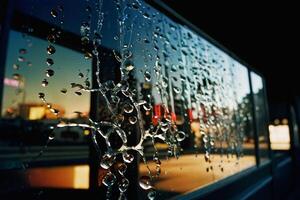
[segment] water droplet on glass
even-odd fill
[[[77,96],[81,96],[83,94],[79,91],[75,91],[75,93]]]
[[[162,123],[161,126],[161,130],[164,132],[166,132],[168,129],[169,128],[167,123]]]
[[[210,152],[206,151],[205,156],[205,161],[208,162],[210,157],[209,153]]]
[[[51,55],[55,53],[56,51],[55,47],[51,45],[50,44],[47,48],[47,51],[48,55]]]
[[[112,102],[116,104],[118,104],[120,100],[120,98],[118,96],[114,95],[112,95],[111,98]]]
[[[55,137],[54,132],[52,130],[48,137],[49,140],[53,140]]]
[[[125,113],[132,113],[134,109],[134,106],[130,104],[126,103],[128,104],[125,104],[123,108]]]
[[[127,165],[123,163],[121,163],[118,167],[118,172],[122,175],[124,175],[127,169]]]
[[[92,54],[89,52],[85,52],[84,57],[86,59],[91,59],[92,58]]]
[[[144,41],[144,43],[149,44],[151,42],[149,40],[145,38]]]
[[[46,72],[46,76],[49,77],[53,76],[54,74],[54,70],[50,69],[47,69]]]
[[[32,64],[29,60],[27,63],[27,66],[31,67],[32,65]]]
[[[149,200],[154,200],[156,196],[156,190],[153,189],[153,188],[148,192],[147,196]]]
[[[122,192],[122,193],[127,191],[129,184],[129,183],[128,179],[124,178],[122,178],[118,185],[120,187],[118,187],[120,192]]]
[[[129,120],[130,124],[135,124],[137,122],[137,118],[134,116],[130,116],[128,120]]]
[[[143,17],[147,19],[150,19],[150,15],[147,13],[143,13]]]
[[[109,171],[103,179],[102,182],[105,186],[110,187],[116,182],[116,176],[112,173],[110,172]]]
[[[53,59],[49,58],[46,59],[46,63],[48,66],[52,66],[54,63]]]
[[[204,135],[202,140],[203,140],[204,143],[207,143],[209,139],[210,138],[206,135]]]
[[[151,189],[152,187],[150,181],[151,180],[149,176],[141,176],[139,180],[139,184],[142,189],[147,190]]]
[[[42,82],[42,86],[45,87],[49,84],[48,83],[47,79],[44,79]]]
[[[163,88],[167,88],[168,86],[168,78],[167,77],[163,77],[162,84]]]
[[[174,93],[178,94],[181,93],[181,89],[177,87],[173,87],[173,89]]]
[[[41,92],[39,94],[38,92],[38,96],[41,100],[42,99],[45,97],[45,94]]]
[[[114,40],[118,40],[120,38],[118,36],[114,36]]]
[[[177,70],[177,66],[176,65],[172,65],[171,67],[171,71],[174,72],[178,71]]]
[[[79,78],[83,78],[84,76],[84,74],[80,72],[78,75]]]
[[[137,3],[133,2],[132,4],[132,8],[136,10],[140,9],[139,8],[139,5]]]
[[[134,156],[131,154],[127,153],[123,153],[122,156],[122,157],[124,161],[124,162],[128,163],[132,163],[133,159],[134,161]]]
[[[151,75],[149,71],[145,71],[144,76],[145,80],[148,82],[152,81],[151,80]]]
[[[19,48],[19,53],[22,54],[26,54],[27,52],[27,50],[23,48],[21,48],[20,50]]]
[[[61,93],[66,94],[67,93],[67,89],[65,88],[63,88],[59,91],[61,91]]]
[[[49,41],[51,43],[55,43],[56,41],[56,36],[53,34],[49,34],[47,37],[47,41]]]
[[[13,74],[13,79],[18,80],[22,77],[21,76],[20,74]]]
[[[20,67],[18,64],[13,64],[13,69],[18,70]]]
[[[23,57],[21,55],[20,57],[19,55],[18,60],[19,62],[23,62],[27,60]]]
[[[58,14],[56,10],[54,9],[52,9],[50,13],[52,17],[56,18]]]
[[[50,110],[53,114],[58,115],[59,114],[59,110],[52,108],[50,108]]]
[[[176,137],[177,141],[181,142],[182,141],[185,139],[186,135],[183,131],[179,131],[176,133]]]
[[[152,107],[151,104],[147,103],[143,104],[143,109],[146,111],[150,111]]]
[[[101,160],[100,165],[103,169],[107,169],[111,167],[115,161],[115,156],[107,153],[103,155]]]

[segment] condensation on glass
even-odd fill
[[[130,190],[129,185],[138,181],[139,198],[159,199],[187,193],[234,174],[255,165],[254,140],[254,123],[257,124],[261,156],[265,156],[267,152],[267,142],[265,100],[262,78],[251,71],[251,79],[255,105],[252,105],[250,88],[249,71],[244,65],[186,26],[176,23],[141,0],[133,0],[58,2],[57,1],[33,2],[31,5],[20,1],[16,8],[25,14],[39,19],[50,29],[45,37],[38,34],[40,30],[26,25],[26,34],[11,30],[6,64],[4,93],[2,104],[2,120],[22,120],[35,124],[48,124],[48,128],[55,132],[49,132],[49,144],[61,141],[59,135],[63,132],[73,135],[72,130],[86,139],[85,135],[90,135],[96,150],[100,152],[99,158],[99,186],[107,188],[106,198],[111,198],[115,195],[123,198]],[[137,169],[132,176],[130,169],[137,163]],[[69,35],[78,39],[78,43],[69,41]],[[253,106],[255,106],[255,123],[253,119]],[[62,145],[67,141],[61,140]],[[35,37],[33,32],[40,37]],[[116,187],[119,192],[114,192]]]

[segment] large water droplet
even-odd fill
[[[128,119],[130,123],[131,124],[135,124],[137,122],[137,118],[134,116],[130,116]]]
[[[44,87],[48,86],[48,82],[47,79],[44,79],[42,82],[42,86]]]
[[[38,92],[38,96],[40,99],[44,99],[45,95],[44,93],[40,92],[39,94]]]
[[[46,72],[46,76],[49,77],[53,76],[54,74],[54,70],[50,69],[47,69]]]
[[[143,109],[146,111],[150,111],[152,107],[151,104],[147,103],[143,104]]]
[[[145,80],[148,82],[152,81],[151,80],[151,73],[149,71],[145,71],[144,76]]]
[[[52,17],[56,18],[58,14],[58,12],[54,9],[52,9],[50,13]]]
[[[84,74],[80,72],[78,75],[79,78],[83,78],[84,76]]]
[[[181,93],[181,89],[178,87],[173,87],[173,89],[174,93],[179,94]]]
[[[89,52],[85,52],[84,57],[86,59],[91,59],[92,58],[92,54]]]
[[[182,131],[178,131],[175,136],[176,136],[177,141],[181,142],[182,141],[186,138],[186,134]]]
[[[47,51],[48,55],[51,55],[55,53],[56,51],[55,47],[51,45],[50,44],[47,48]]]
[[[110,172],[109,171],[103,179],[102,182],[105,186],[110,187],[116,182],[116,176],[112,173]]]
[[[107,169],[111,167],[115,161],[115,156],[107,153],[103,155],[101,160],[100,165],[103,169]]]
[[[122,154],[122,159],[123,157],[124,162],[128,163],[132,163],[133,159],[134,161],[134,156],[131,154],[125,152],[125,153]]]
[[[118,187],[120,192],[126,192],[128,188],[129,184],[129,183],[128,179],[124,178],[122,178],[118,185],[120,187]]]
[[[131,104],[127,103],[126,103],[123,108],[124,108],[124,112],[127,113],[132,113],[134,109],[134,108]]]
[[[52,66],[54,63],[53,59],[49,58],[46,59],[46,63],[48,66]]]
[[[151,180],[149,176],[141,176],[139,180],[139,184],[142,189],[147,190],[151,189],[152,187],[150,182]]]
[[[19,63],[20,62],[25,62],[26,60],[24,57],[20,56],[18,58]]]
[[[52,132],[48,135],[48,139],[50,140],[53,140],[55,138],[54,131],[50,131]]]
[[[143,13],[143,17],[147,19],[150,19],[150,15],[147,13]]]

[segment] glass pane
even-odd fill
[[[77,127],[71,127],[52,130],[52,126],[56,125],[61,120],[67,120],[74,123],[79,123],[86,120],[89,115],[90,107],[90,94],[88,93],[73,95],[77,88],[72,88],[71,81],[79,79],[82,82],[91,80],[91,60],[82,59],[83,54],[60,45],[55,45],[55,53],[49,54],[46,50],[50,45],[48,41],[16,31],[10,30],[9,37],[7,55],[6,59],[1,118],[0,126],[1,132],[1,163],[3,168],[29,168],[33,166],[44,165],[52,166],[75,163],[80,164],[87,163],[88,157],[88,151],[87,138],[90,131]],[[65,187],[74,188],[73,184],[76,170],[69,168],[69,171],[65,173],[65,184],[60,185],[54,177],[48,172],[59,172],[59,168],[51,167],[47,169],[32,168],[25,172],[30,177],[27,184],[33,187],[42,187],[46,186],[51,187]],[[39,173],[43,171],[43,176],[49,175],[49,181],[39,186],[37,183],[41,183]]]
[[[259,149],[259,153],[261,161],[268,159],[269,155],[268,134],[268,130],[267,113],[266,109],[267,103],[265,97],[265,93],[263,81],[262,77],[261,77],[257,74],[253,72],[250,73],[254,98],[255,110],[256,118],[256,122],[258,133]]]
[[[5,84],[3,96],[2,123],[5,127],[12,126],[20,136],[11,134],[11,139],[3,140],[6,146],[42,145],[50,141],[48,149],[52,146],[63,154],[68,153],[70,160],[78,158],[72,150],[65,148],[67,144],[77,150],[82,159],[87,157],[87,141],[88,135],[98,154],[93,157],[95,165],[89,169],[86,165],[60,166],[53,168],[34,168],[29,170],[32,176],[42,173],[47,177],[52,177],[53,173],[73,177],[73,180],[56,179],[57,184],[42,185],[39,178],[31,178],[33,187],[64,187],[68,184],[75,188],[86,188],[87,175],[94,166],[98,180],[95,187],[105,188],[103,194],[110,198],[129,196],[141,199],[157,197],[163,199],[189,192],[205,186],[255,165],[253,129],[253,117],[251,113],[250,88],[247,68],[214,45],[185,26],[175,22],[141,0],[87,1],[59,1],[42,0],[29,3],[20,0],[16,5],[16,16],[24,16],[16,20],[10,35],[5,76]],[[24,136],[24,132],[20,127],[23,122],[28,134]],[[83,176],[84,183],[77,183],[76,178]],[[47,159],[47,149],[39,157]],[[54,162],[67,157],[53,157]],[[22,138],[18,143],[16,138]]]

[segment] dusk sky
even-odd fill
[[[87,69],[91,69],[91,60],[85,60],[82,54],[55,44],[56,53],[50,56],[54,61],[54,65],[50,68],[55,71],[55,75],[49,78],[46,77],[45,72],[48,68],[46,61],[47,56],[46,49],[48,43],[47,41],[32,37],[23,38],[21,33],[12,31],[10,33],[7,55],[5,74],[5,78],[12,78],[13,73],[18,73],[25,77],[25,90],[26,92],[25,103],[41,103],[41,101],[38,97],[38,92],[44,92],[48,102],[62,106],[66,112],[65,116],[68,117],[72,116],[74,111],[78,111],[85,112],[89,111],[90,101],[90,94],[84,94],[81,96],[76,96],[70,86],[70,82],[83,83],[84,79],[78,77],[79,70],[84,74],[86,74]],[[7,86],[4,86],[3,108],[2,112],[9,107],[14,99],[16,99],[15,88]],[[27,53],[22,56],[27,60],[24,62],[18,62],[19,50],[21,48],[27,49]],[[44,78],[48,79],[49,85],[46,87],[42,87],[41,83]],[[18,70],[13,69],[13,64],[20,64],[20,69]],[[68,91],[66,95],[60,92],[61,88],[66,88]],[[32,47],[28,47],[27,38],[30,38],[32,43]],[[27,61],[31,62],[33,66],[27,66]],[[17,98],[19,103],[22,98]]]

